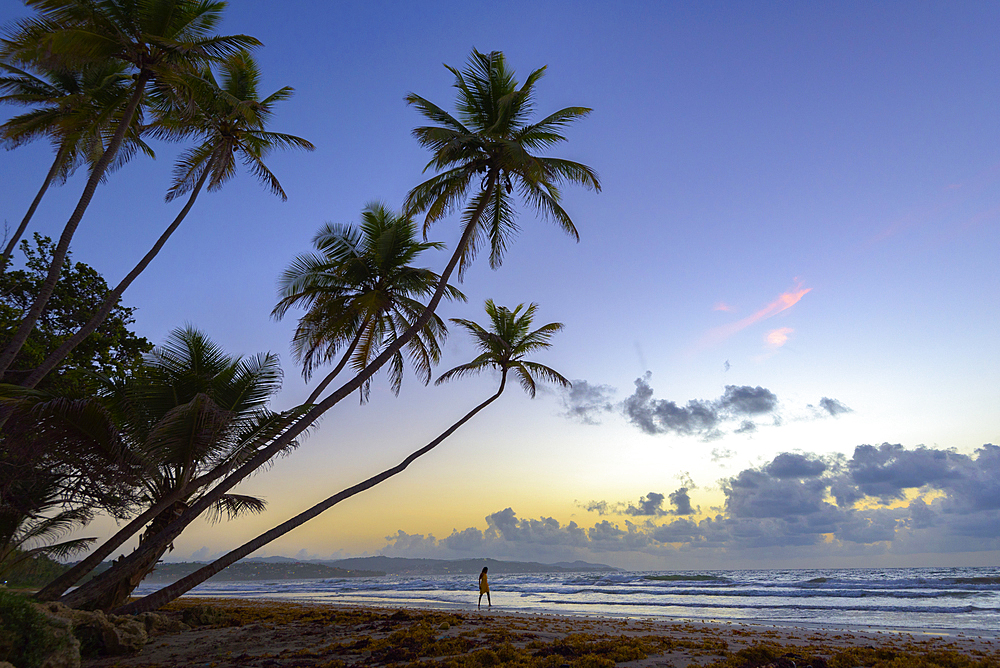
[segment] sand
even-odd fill
[[[738,623],[722,624],[506,613],[500,609],[447,611],[225,599],[184,599],[168,606],[167,614],[190,621],[192,629],[154,636],[138,655],[85,660],[83,668],[172,666],[257,667],[440,666],[444,668],[471,668],[510,665],[546,668],[610,668],[614,665],[638,668],[704,666],[802,668],[850,668],[854,666],[974,666],[978,667],[1000,666],[1000,647],[996,638],[983,635],[923,635],[907,632],[779,627]]]

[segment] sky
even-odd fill
[[[482,302],[539,304],[537,322],[566,324],[538,360],[574,381],[571,392],[546,389],[531,400],[516,387],[404,473],[342,504],[256,553],[318,559],[365,555],[598,562],[631,569],[1000,565],[1000,359],[997,325],[1000,320],[1000,77],[1000,5],[990,2],[701,2],[509,2],[499,11],[474,2],[231,2],[220,32],[257,36],[265,93],[292,85],[295,97],[277,106],[271,129],[310,139],[316,151],[276,153],[267,161],[289,196],[283,203],[244,172],[218,193],[203,194],[168,246],[127,292],[122,302],[137,309],[135,331],[158,344],[176,327],[193,324],[233,354],[278,353],[286,375],[274,409],[294,407],[310,394],[288,349],[296,315],[273,321],[277,277],[324,222],[351,223],[373,199],[398,209],[408,190],[427,177],[428,155],[409,134],[423,120],[403,99],[411,92],[454,110],[450,66],[463,67],[472,49],[503,51],[520,78],[547,65],[537,89],[538,118],[568,105],[593,108],[549,154],[582,162],[600,173],[602,193],[566,187],[563,200],[581,235],[578,243],[528,209],[519,210],[520,233],[497,271],[480,256],[460,286],[470,301],[440,307],[440,316],[483,320]],[[410,372],[397,398],[381,373],[365,406],[350,397],[328,413],[296,450],[237,488],[267,498],[266,513],[216,525],[198,522],[176,541],[170,560],[205,559],[224,553],[314,503],[400,461],[496,390],[495,375],[424,387]],[[157,159],[137,158],[100,188],[73,241],[73,255],[116,283],[146,251],[182,204],[162,201],[181,145],[155,144]],[[8,226],[19,221],[52,160],[50,147],[38,143],[1,154],[0,201]],[[56,238],[83,186],[83,173],[45,197],[32,228]],[[437,374],[475,355],[471,340],[453,326]],[[428,238],[453,246],[458,238],[457,215],[431,226]],[[29,14],[19,2],[0,0],[0,23]],[[99,518],[77,535],[110,536],[115,523]],[[440,272],[447,255],[425,254],[422,265]]]

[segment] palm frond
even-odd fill
[[[211,523],[216,524],[224,519],[231,520],[245,514],[260,514],[266,510],[266,501],[256,497],[234,494],[225,494],[206,511],[206,519]]]

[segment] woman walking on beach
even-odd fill
[[[481,600],[484,593],[487,597],[488,603],[488,607],[491,608],[490,592],[487,577],[488,567],[484,567],[479,577],[479,602],[477,608],[481,608]]]

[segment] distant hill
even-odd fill
[[[534,562],[519,562],[501,561],[489,558],[456,560],[420,559],[378,556],[318,562],[332,566],[350,569],[365,569],[383,571],[389,574],[413,575],[470,574],[478,574],[484,566],[488,567],[491,573],[500,574],[570,572],[605,571],[616,571],[620,569],[607,565],[576,561],[571,563],[545,564]]]
[[[286,562],[272,563],[257,561],[240,561],[228,567],[210,580],[219,581],[290,580],[307,579],[324,579],[358,577],[375,577],[385,575],[382,571],[346,569],[318,563],[298,562],[290,559]],[[205,563],[179,562],[179,563],[159,563],[155,570],[146,577],[144,581],[154,583],[168,583],[173,582],[203,567]]]
[[[603,571],[615,571],[620,569],[607,565],[580,561],[551,564],[504,561],[486,558],[457,560],[417,559],[380,556],[330,560],[299,560],[280,556],[243,559],[228,567],[210,580],[219,581],[287,580],[375,577],[387,575],[417,575],[478,574],[486,565],[492,574],[549,573]],[[171,583],[203,567],[206,562],[161,562],[144,580],[150,583]],[[110,562],[104,562],[95,572],[100,572],[110,567]]]

